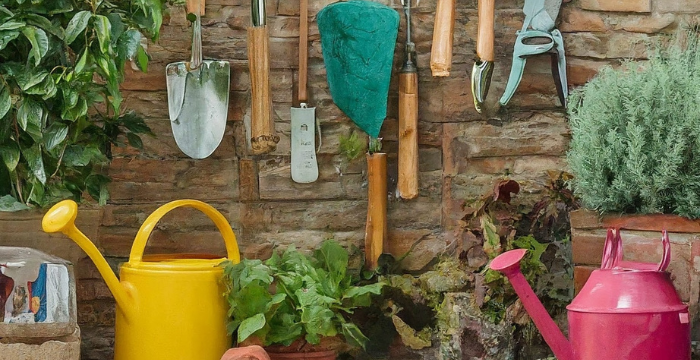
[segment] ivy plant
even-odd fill
[[[0,210],[17,210],[32,206],[46,207],[64,198],[80,200],[86,193],[103,205],[108,199],[107,183],[111,180],[104,174],[111,155],[111,145],[142,148],[141,134],[153,135],[141,117],[125,108],[119,86],[124,78],[124,67],[133,61],[142,72],[146,70],[149,58],[143,46],[147,38],[157,40],[162,20],[163,0],[0,0],[0,159],[0,196]]]
[[[235,333],[238,344],[254,335],[263,345],[289,345],[298,340],[314,345],[319,344],[324,337],[342,336],[349,346],[364,346],[368,339],[348,317],[355,309],[371,306],[371,296],[380,294],[383,283],[378,282],[360,286],[359,270],[352,273],[349,268],[349,253],[334,240],[327,240],[312,254],[304,254],[291,245],[281,255],[276,252],[267,261],[245,259],[236,265],[228,261],[223,264],[227,290],[225,295],[230,305],[229,314],[231,318],[228,328],[230,333]]]

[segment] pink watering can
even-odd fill
[[[528,250],[520,249],[506,252],[493,259],[489,268],[503,273],[510,281],[532,319],[558,360],[690,360],[691,354],[690,326],[688,307],[680,300],[666,271],[670,261],[670,241],[665,230],[662,237],[663,257],[659,264],[622,261],[622,246],[619,231],[608,230],[604,250],[601,269],[595,270],[572,303],[568,307],[569,341],[565,337],[551,318],[520,271],[519,262]]]

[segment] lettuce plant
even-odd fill
[[[228,261],[223,263],[227,290],[225,295],[230,305],[228,332],[235,333],[238,344],[252,336],[257,337],[263,345],[289,345],[296,340],[301,339],[313,345],[319,344],[323,337],[342,336],[350,346],[364,346],[368,339],[348,317],[357,308],[371,306],[371,296],[380,294],[383,283],[358,285],[359,278],[349,272],[349,257],[347,251],[334,240],[325,240],[320,247],[310,255],[302,253],[293,246],[288,247],[281,255],[276,252],[267,261],[243,259],[238,265]]]

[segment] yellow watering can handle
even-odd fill
[[[240,262],[240,256],[236,238],[227,219],[217,210],[213,207],[203,202],[196,200],[185,199],[173,201],[162,206],[152,213],[145,221],[140,228],[138,232],[131,250],[129,261],[132,264],[141,262],[146,244],[150,236],[152,231],[163,216],[170,211],[179,207],[191,207],[201,211],[211,219],[221,233],[225,242],[228,259],[235,263]]]

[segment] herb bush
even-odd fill
[[[44,207],[66,198],[80,200],[85,192],[104,205],[108,198],[107,185],[109,181],[102,168],[110,161],[112,145],[142,147],[139,134],[152,134],[143,119],[124,108],[119,86],[123,79],[124,66],[132,59],[145,72],[149,58],[141,44],[146,36],[156,40],[162,21],[163,0],[30,0],[0,0],[0,158],[0,196],[0,210],[19,210],[31,205]]]
[[[235,334],[238,344],[254,336],[263,346],[276,345],[288,346],[296,341],[302,341],[300,348],[307,348],[305,344],[318,345],[323,338],[341,336],[349,346],[364,346],[368,339],[349,318],[356,309],[371,306],[371,296],[380,294],[383,284],[378,282],[359,286],[359,271],[349,271],[349,253],[334,240],[327,240],[311,255],[303,254],[293,246],[288,247],[281,255],[276,252],[267,261],[244,259],[236,265],[229,261],[223,262],[225,283],[227,287],[226,298],[230,305],[228,331]]]
[[[591,81],[572,93],[568,107],[572,139],[567,157],[574,177],[574,189],[585,207],[604,213],[671,213],[690,218],[700,218],[700,56],[698,35],[690,30],[687,37],[674,39],[668,47],[658,47],[648,61],[627,62],[619,69],[605,68]]]

